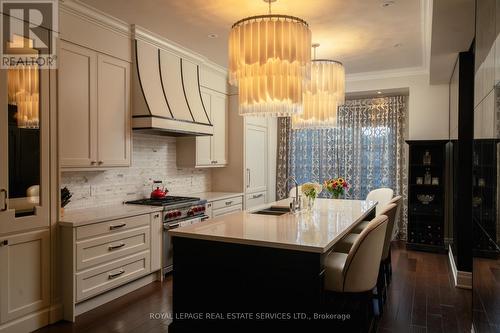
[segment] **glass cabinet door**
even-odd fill
[[[0,69],[0,146],[0,234],[27,230],[43,226],[48,226],[49,222],[49,145],[49,70],[41,69],[34,65],[20,65],[14,68]],[[26,47],[18,52],[37,55],[37,51],[25,39],[21,41]]]

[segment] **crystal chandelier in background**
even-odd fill
[[[292,116],[292,129],[311,128],[330,128],[336,126],[338,106],[343,105],[345,101],[345,73],[344,66],[339,62],[334,60],[318,59],[313,59],[311,65],[311,80],[306,83],[303,95],[303,104],[304,112],[299,115]],[[313,44],[315,52],[319,44]]]
[[[290,116],[302,113],[303,107],[303,85],[309,78],[311,35],[307,22],[297,17],[271,14],[270,7],[272,0],[263,0],[269,3],[269,14],[244,18],[233,25],[229,37],[229,82],[233,85],[238,85],[239,97],[239,115],[251,115]]]

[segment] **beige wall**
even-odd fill
[[[385,78],[381,79],[362,79],[350,80],[347,77],[346,88],[347,93],[380,90],[409,89],[408,118],[408,125],[406,139],[416,140],[449,139],[449,88],[448,84],[436,85],[430,85],[428,75],[417,75]]]

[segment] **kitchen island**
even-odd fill
[[[311,314],[322,312],[323,271],[323,260],[336,243],[359,223],[374,217],[376,202],[349,200],[317,199],[313,210],[279,215],[263,215],[248,211],[235,213],[171,231],[174,247],[173,298],[173,321],[169,329],[176,332],[194,332],[204,330],[211,325],[216,329],[238,330],[259,324],[263,325],[296,322],[307,320]],[[285,200],[267,206],[287,206],[289,202]],[[307,316],[303,318],[292,318],[296,316]]]

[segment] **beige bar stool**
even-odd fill
[[[347,235],[334,246],[334,251],[344,253],[348,253],[355,242],[360,235],[360,233],[351,233]],[[397,208],[397,204],[390,204],[385,206],[380,215],[385,215],[389,218],[387,230],[390,231],[390,235],[392,235],[392,230],[394,223],[395,216]],[[365,227],[361,232],[367,228]],[[367,224],[371,223],[371,221]],[[384,237],[387,238],[387,236]],[[385,243],[384,246],[385,249]]]
[[[365,296],[364,301],[366,312],[367,324],[371,323],[373,313],[372,298],[373,298],[372,291],[376,285],[379,272],[379,265],[383,249],[383,244],[387,227],[388,217],[384,215],[380,215],[372,220],[359,236],[356,240],[348,253],[335,252],[331,252],[325,260],[325,275],[324,286],[327,296],[329,292],[338,293],[343,293],[339,296],[334,294],[331,298],[333,300],[343,298],[340,296],[355,296],[360,294]]]
[[[379,263],[379,275],[377,281],[376,296],[378,303],[380,313],[383,313],[383,304],[385,303],[387,286],[386,278],[385,263],[384,257],[389,251],[392,238],[394,223],[397,209],[397,205],[393,203],[389,203],[382,211],[380,214],[388,217],[386,232],[382,241],[383,249],[382,255]],[[352,247],[361,235],[359,234],[350,233],[334,246],[334,251],[345,253],[349,253]]]
[[[384,244],[384,249],[382,257],[382,263],[385,280],[387,286],[390,284],[392,275],[391,249],[392,240],[396,237],[399,229],[399,225],[400,213],[402,205],[403,199],[402,201],[402,196],[396,196],[389,202],[392,204],[396,204],[397,206],[393,225],[389,240],[387,244]]]
[[[365,200],[368,201],[377,201],[376,215],[380,215],[382,213],[382,209],[390,202],[393,196],[393,190],[389,188],[379,188],[369,192]],[[367,226],[370,221],[363,221],[356,226],[351,232],[358,234]]]

